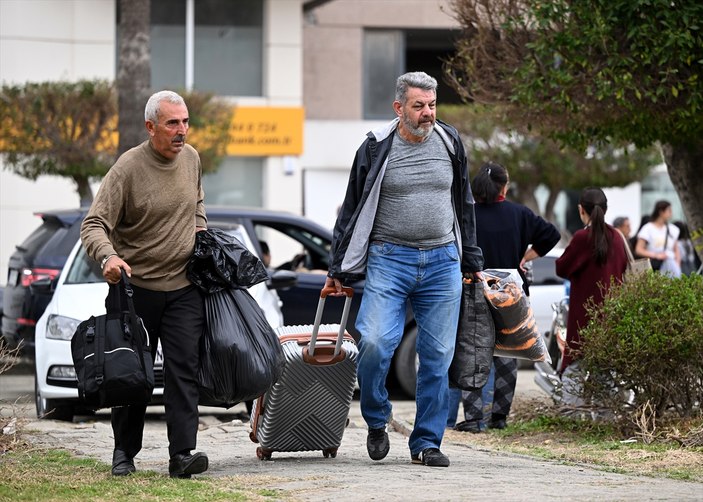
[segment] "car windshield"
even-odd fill
[[[66,284],[73,284],[94,283],[105,282],[99,263],[89,258],[83,246],[81,246],[72,263],[65,281]]]

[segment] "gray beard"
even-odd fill
[[[433,127],[426,129],[419,126],[415,127],[410,121],[410,120],[403,116],[403,123],[407,130],[413,135],[421,138],[425,138],[429,136],[433,129]]]

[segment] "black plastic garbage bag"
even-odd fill
[[[283,372],[284,366],[284,356],[279,339],[267,321],[264,313],[252,296],[244,289],[227,289],[222,291],[205,296],[206,329],[201,341],[198,380],[201,405],[223,407],[228,408],[240,402],[254,399],[265,393],[276,382]]]
[[[539,331],[529,301],[520,285],[515,281],[511,275],[496,271],[486,270],[484,274],[488,286],[483,290],[490,307],[496,330],[496,335],[494,355],[502,357],[525,359],[535,362],[544,361],[551,362],[544,340]]]
[[[206,293],[211,293],[232,287],[237,288],[247,288],[268,279],[268,274],[262,262],[237,239],[224,231],[216,228],[210,228],[204,231],[197,232],[194,252],[187,265],[187,278]]]
[[[491,369],[495,339],[495,328],[489,306],[484,296],[482,283],[469,282],[464,279],[460,310],[460,314],[454,356],[449,371],[449,385],[464,390],[474,390],[482,388],[486,383]]]

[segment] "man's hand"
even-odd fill
[[[463,274],[464,278],[469,279],[473,282],[480,282],[484,281],[484,276],[483,278],[482,272],[478,271],[474,272],[466,272]]]
[[[109,284],[118,284],[121,279],[121,269],[124,269],[128,277],[131,277],[131,267],[117,255],[113,255],[108,259],[103,268],[102,274]]]
[[[196,234],[197,232],[206,231],[207,229],[207,227],[204,227],[196,226]]]
[[[345,295],[342,289],[342,284],[337,278],[332,278],[328,276],[326,279],[324,287],[327,288],[334,288],[335,292],[333,293],[329,293],[330,296],[343,296]]]

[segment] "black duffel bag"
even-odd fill
[[[94,316],[79,324],[71,340],[71,350],[78,383],[79,398],[88,406],[98,408],[132,405],[145,405],[149,403],[154,387],[154,373],[148,335],[141,319],[136,314],[132,297],[133,292],[126,274],[122,269],[122,282],[117,285],[111,285],[106,300],[106,315]]]

